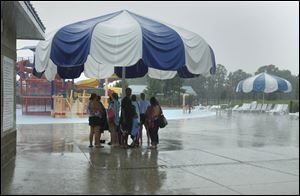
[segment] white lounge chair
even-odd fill
[[[280,105],[279,104],[275,104],[273,108],[266,111],[268,113],[272,113],[278,109],[276,108]],[[268,106],[269,106],[269,105],[268,104]]]
[[[279,104],[279,106],[278,106],[276,111],[273,111],[274,114],[280,114],[281,115],[289,113],[288,112],[288,104]]]
[[[200,110],[204,108],[205,107],[200,104],[194,107],[195,110]]]
[[[281,111],[283,104],[276,104],[272,110],[268,111],[268,113],[275,114],[275,113],[279,113]]]
[[[261,108],[260,112],[265,112],[267,108],[268,104],[263,104]]]
[[[270,112],[268,111],[272,110],[273,104],[268,104],[267,107],[264,112]]]
[[[206,106],[199,105],[199,110],[202,110],[206,109]]]
[[[211,108],[211,106],[206,106],[205,110],[210,110]]]
[[[239,105],[235,105],[232,109],[232,111],[237,111],[237,110],[239,107]]]
[[[237,111],[242,112],[249,109],[250,107],[250,103],[243,103],[243,105],[237,109]]]
[[[284,114],[288,114],[289,112],[289,108],[288,104],[282,104],[282,107],[280,111],[279,110],[279,114],[283,115]]]
[[[255,110],[255,109],[257,105],[256,100],[254,103],[253,101],[250,105],[250,108],[247,110],[245,110],[250,112],[254,110]]]
[[[215,111],[220,109],[220,105],[213,105],[210,109],[210,110],[214,110]]]
[[[246,104],[244,109],[242,110],[245,112],[250,110],[252,106],[250,103],[248,104]]]
[[[258,103],[260,104],[257,104],[257,107],[252,111],[256,112],[260,112],[262,108],[262,104]]]
[[[250,103],[246,103],[242,109],[240,110],[243,112],[250,110],[251,106],[251,104]]]
[[[244,102],[242,105],[235,109],[235,111],[241,111],[245,104]]]

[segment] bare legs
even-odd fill
[[[117,128],[115,124],[113,123],[109,123],[110,132],[111,136],[111,143],[113,147],[115,146],[119,146],[119,141],[118,137]]]
[[[95,133],[95,147],[100,147],[101,146],[100,143],[100,138],[101,134],[99,129],[94,131]]]
[[[102,147],[100,144],[100,137],[101,135],[100,130],[100,126],[91,126],[90,129],[90,133],[89,137],[90,145],[89,147],[93,147],[93,136],[94,138],[94,143],[97,148]]]
[[[150,143],[150,133],[148,128],[146,126],[145,129],[146,127],[147,139],[147,144],[149,147]]]
[[[90,131],[89,140],[90,144],[89,147],[93,147],[93,143],[94,131],[94,127],[90,126]]]
[[[139,134],[138,135],[141,146],[142,144],[143,130],[143,124],[141,124],[139,130]],[[146,125],[144,124],[146,130],[147,138],[147,144],[149,147],[150,143],[150,134],[148,129]]]

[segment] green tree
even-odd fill
[[[256,76],[258,74],[266,71],[268,73],[273,75],[277,75],[279,71],[279,70],[275,65],[269,64],[271,65],[266,65],[259,67],[257,71],[255,73]]]
[[[170,79],[164,81],[163,90],[164,95],[165,99],[169,100],[169,104],[174,105],[175,103],[178,105],[180,105],[180,93],[184,92],[184,90],[182,88],[183,83],[183,79],[176,75],[174,78]]]
[[[226,80],[227,76],[227,71],[224,65],[218,64],[217,67],[215,76],[212,78],[213,80],[214,81],[210,81],[214,83],[214,91],[213,96],[217,99],[218,105],[220,100],[222,92],[225,91]],[[224,92],[223,95],[224,97]]]
[[[149,97],[155,96],[156,98],[157,94],[158,94],[162,92],[162,87],[163,87],[162,83],[163,84],[161,80],[153,79],[148,76],[147,77],[147,87],[145,91],[145,94]]]
[[[226,85],[229,98],[232,99],[236,98],[237,97],[241,98],[241,96],[245,96],[241,94],[243,93],[236,93],[236,88],[239,82],[249,77],[251,77],[251,74],[245,72],[241,69],[240,69],[236,71],[232,73],[232,72],[229,73],[226,81]]]
[[[206,80],[208,79],[201,75],[198,77],[192,78],[184,81],[185,84],[188,85],[192,86],[192,87],[197,94],[197,100],[198,100],[203,104],[207,99],[207,83]]]
[[[146,75],[144,76],[139,78],[127,79],[129,85],[146,85],[147,83],[147,77],[149,76]]]
[[[206,81],[204,86],[205,86],[207,96],[206,97],[207,104],[215,104],[217,91],[215,87],[216,87],[215,76],[211,76],[211,77],[206,78]],[[213,103],[209,103],[210,100],[213,100]]]

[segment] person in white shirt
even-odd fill
[[[138,136],[140,144],[142,145],[142,135],[143,125],[144,125],[146,130],[147,136],[147,142],[149,147],[150,143],[150,135],[148,129],[145,124],[145,114],[147,109],[150,105],[149,101],[145,100],[145,94],[143,93],[140,94],[140,98],[141,100],[139,101],[140,117],[140,123],[139,134]]]

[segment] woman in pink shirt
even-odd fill
[[[159,142],[158,137],[158,131],[159,127],[157,121],[158,118],[162,112],[159,104],[155,97],[151,97],[150,102],[150,106],[147,108],[145,116],[146,120],[145,121],[149,130],[150,135],[151,139],[151,144],[150,148],[152,149],[156,149]]]

